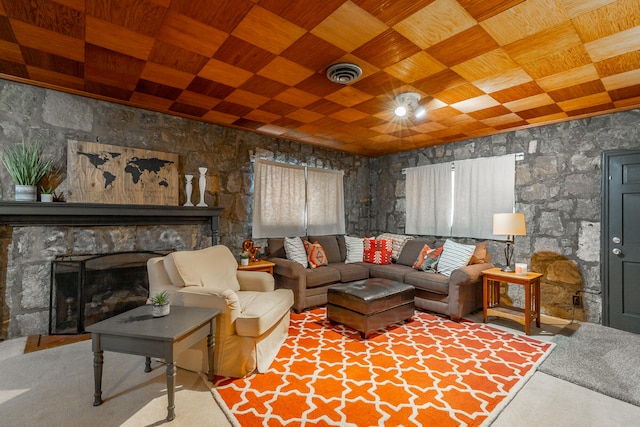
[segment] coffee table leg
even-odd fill
[[[93,406],[97,406],[102,405],[103,401],[101,397],[101,387],[103,367],[103,350],[94,351],[94,385],[95,383],[94,401]]]
[[[145,367],[144,372],[146,373],[151,372],[151,359],[150,357],[146,357],[145,360]]]
[[[175,361],[167,361],[166,366],[167,387],[168,405],[168,411],[167,420],[170,421],[175,418],[175,382],[176,370],[177,372]]]

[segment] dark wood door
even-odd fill
[[[603,294],[603,324],[612,327],[640,334],[640,151],[613,151],[604,153],[603,157],[602,264]]]

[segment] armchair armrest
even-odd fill
[[[266,272],[244,271],[237,271],[237,278],[240,285],[240,289],[243,291],[248,291],[269,292],[275,290],[274,277]]]
[[[228,335],[235,333],[235,322],[241,313],[240,305],[238,295],[230,289],[226,289],[221,293],[211,288],[191,286],[193,287],[183,287],[177,292],[180,297],[182,305],[189,307],[198,307],[218,309],[220,313],[217,317],[217,330],[216,334],[223,332]]]

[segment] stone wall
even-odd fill
[[[182,118],[77,96],[33,86],[0,80],[0,155],[7,146],[39,138],[45,143],[45,154],[58,160],[62,170],[58,192],[66,192],[66,144],[69,139],[175,153],[180,155],[179,172],[182,183],[186,173],[197,175],[197,167],[208,167],[205,201],[208,205],[224,207],[219,224],[219,242],[239,254],[243,240],[251,237],[253,178],[253,157],[257,157],[284,162],[345,171],[345,210],[348,216],[347,229],[349,233],[362,234],[368,229],[369,203],[363,195],[369,192],[369,159],[299,143],[198,122]],[[18,228],[0,227],[0,318],[2,322],[0,338],[47,332],[47,324],[42,322],[48,312],[49,277],[48,266],[54,256],[63,253],[78,253],[79,247],[86,253],[104,253],[121,246],[134,245],[144,250],[149,245],[158,250],[202,247],[211,243],[198,238],[199,233],[178,227],[159,228],[125,227],[63,230],[54,228],[30,227]],[[4,166],[0,166],[0,200],[14,200],[14,185]],[[199,201],[198,186],[194,185],[192,201]],[[180,189],[180,205],[186,201],[183,185]]]
[[[600,156],[603,151],[618,148],[638,148],[640,112],[634,111],[546,126],[370,159],[336,151],[77,96],[17,83],[0,80],[0,153],[8,145],[39,138],[46,142],[46,152],[66,166],[66,140],[72,139],[176,153],[180,155],[179,174],[196,173],[198,167],[208,167],[206,203],[224,208],[220,221],[219,240],[238,254],[243,239],[251,237],[253,157],[340,170],[345,172],[345,210],[347,214],[347,232],[354,235],[374,235],[383,231],[404,233],[405,203],[403,168],[433,163],[522,152],[525,159],[516,165],[516,209],[527,216],[528,236],[516,238],[515,261],[527,260],[531,268],[545,273],[542,302],[544,314],[567,318],[574,317],[598,323],[601,317],[600,248]],[[104,243],[140,241],[141,228],[79,231],[42,230],[32,227],[16,230],[0,226],[0,317],[2,324],[0,339],[6,336],[9,323],[8,302],[20,305],[19,312],[25,321],[11,329],[13,336],[38,333],[32,320],[45,312],[41,304],[48,296],[48,276],[28,274],[27,291],[22,290],[26,271],[40,270],[55,254],[60,232],[71,245],[64,250],[71,250],[88,236],[110,234],[97,240],[102,248]],[[160,243],[158,250],[206,246],[198,236],[201,232],[169,229],[155,230],[141,231]],[[13,183],[4,167],[0,167],[0,200],[13,200]],[[585,309],[572,312],[570,295],[578,290],[585,292]],[[521,305],[523,297],[519,289],[510,288],[504,296],[505,302]],[[501,263],[503,244],[490,241],[488,246],[494,262]],[[35,258],[23,256],[25,242],[38,242]],[[65,174],[57,191],[66,192]],[[180,204],[185,202],[184,188],[180,188]],[[200,198],[195,187],[192,201]]]
[[[445,145],[380,157],[371,160],[371,205],[377,208],[372,210],[371,226],[374,233],[384,231],[404,233],[405,209],[405,176],[401,173],[404,168],[472,158],[495,156],[523,152],[525,159],[516,163],[516,211],[525,213],[528,235],[516,237],[514,260],[518,262],[526,261],[531,269],[545,274],[541,288],[542,314],[601,323],[602,288],[600,278],[601,156],[603,151],[615,149],[636,149],[640,147],[640,110],[625,112],[512,132]],[[524,297],[521,287],[511,287],[503,296],[503,301],[509,304],[521,305]],[[503,245],[496,242],[489,242],[488,247],[494,263],[504,264]],[[584,293],[584,308],[573,311],[571,296],[578,290]]]
[[[0,80],[0,152],[9,144],[15,144],[39,138],[46,143],[46,153],[59,161],[63,170],[62,182],[57,190],[65,192],[67,184],[65,178],[67,140],[92,141],[108,144],[180,154],[179,174],[183,183],[185,174],[198,175],[198,167],[208,167],[205,201],[209,206],[224,207],[220,227],[220,242],[231,247],[235,251],[239,250],[243,240],[250,237],[253,184],[253,156],[283,162],[345,171],[345,209],[349,216],[347,230],[354,233],[363,232],[368,226],[369,211],[367,201],[363,201],[360,192],[367,194],[369,185],[369,159],[331,150],[168,115],[72,95],[47,89]],[[13,200],[14,193],[13,183],[5,168],[0,167],[0,195],[2,200]],[[195,184],[192,200],[199,201],[199,190]],[[183,186],[180,190],[180,205],[186,201]]]

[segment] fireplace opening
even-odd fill
[[[169,252],[124,252],[94,255],[60,256],[52,261],[49,318],[49,334],[83,334],[87,326],[145,304],[149,296],[149,288],[146,264],[149,258],[165,255]]]

